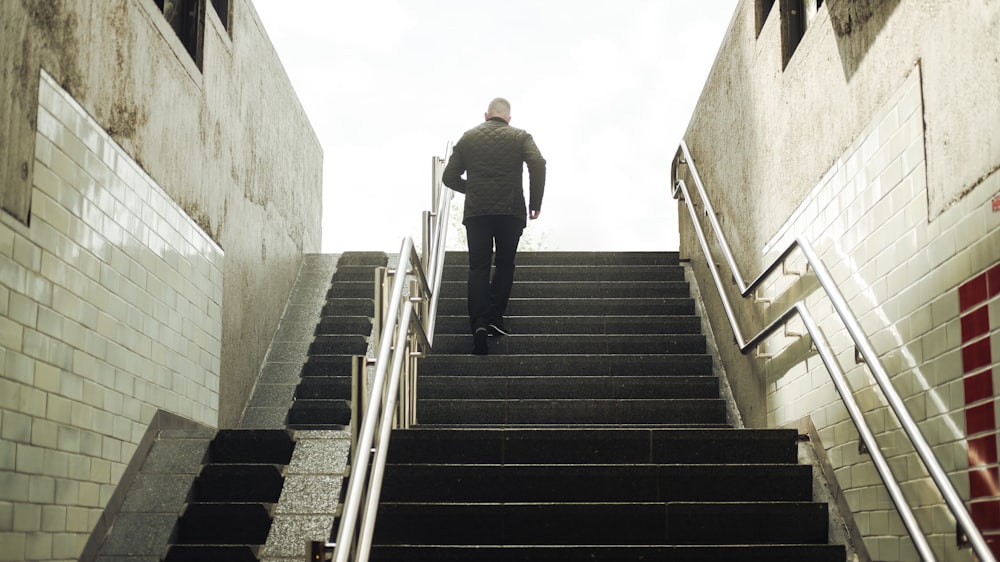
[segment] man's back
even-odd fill
[[[511,215],[525,221],[526,217],[522,180],[523,164],[527,162],[531,181],[531,208],[537,210],[541,203],[545,172],[545,161],[530,135],[524,130],[509,126],[503,118],[495,117],[465,132],[455,147],[443,176],[444,185],[466,194],[465,217],[489,215]],[[466,179],[460,178],[465,171]]]

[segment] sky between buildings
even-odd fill
[[[500,95],[512,103],[512,125],[531,132],[548,163],[548,178],[540,218],[528,225],[522,246],[551,250],[673,250],[678,248],[677,207],[670,194],[670,164],[739,0],[254,0],[254,5],[310,119],[324,151],[322,252],[327,253],[362,250],[398,251],[404,235],[420,243],[420,214],[430,208],[431,162],[468,129],[481,122],[489,100]]]

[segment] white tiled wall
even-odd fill
[[[915,419],[961,495],[969,499],[965,393],[963,389],[962,336],[959,313],[959,286],[1000,264],[1000,210],[994,202],[1000,193],[1000,174],[995,173],[932,222],[928,218],[920,68],[916,67],[871,123],[826,174],[785,227],[764,250],[769,262],[797,235],[810,240],[835,279]],[[817,355],[790,366],[768,369],[768,423],[777,427],[811,415],[873,558],[886,561],[918,559],[868,457],[858,452],[858,435]],[[814,293],[806,300],[833,346],[864,410],[925,531],[941,560],[972,560],[970,551],[955,548],[955,525],[906,442],[868,371],[855,365],[853,344],[825,298]],[[769,297],[791,282],[787,277],[773,280],[762,292]],[[1000,340],[1000,313],[990,315],[993,342]],[[993,378],[1000,374],[1000,347],[993,345]],[[991,307],[996,310],[999,302],[994,295]]]
[[[25,226],[4,213],[0,222],[0,560],[76,560],[154,414],[159,408],[213,427],[218,420],[223,252],[45,72],[41,73],[30,226]]]

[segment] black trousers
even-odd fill
[[[523,229],[523,223],[519,218],[505,215],[490,215],[486,216],[467,217],[464,221],[467,233],[469,263],[468,284],[468,307],[471,329],[473,333],[479,328],[486,328],[490,322],[503,320],[513,283],[516,251]],[[495,271],[491,272],[491,261],[495,263]]]

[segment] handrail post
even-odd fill
[[[309,562],[322,562],[329,559],[325,556],[327,552],[332,550],[335,544],[324,541],[309,541],[307,544]]]
[[[385,310],[386,302],[385,286],[387,283],[387,267],[376,267],[374,272],[373,311],[373,323],[372,334],[377,342],[382,336],[382,331],[387,311]]]
[[[409,366],[408,373],[411,392],[405,397],[408,402],[408,410],[409,414],[404,427],[408,429],[417,423],[417,376],[419,363],[417,353],[411,353],[409,359]],[[416,337],[411,335],[411,349],[414,349],[416,345]]]
[[[434,236],[432,219],[433,215],[427,211],[422,212],[422,229],[421,262],[423,268],[426,272],[429,267],[429,262],[431,255],[430,247]]]
[[[351,410],[351,450],[356,452],[361,422],[364,416],[364,409],[368,401],[368,361],[366,356],[356,355],[352,357]]]
[[[439,193],[441,189],[441,175],[443,171],[441,167],[443,164],[443,159],[435,155],[432,159],[431,198],[431,213],[436,215],[439,210],[437,206],[438,202]]]

